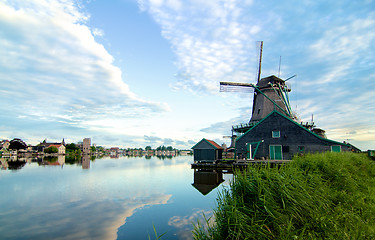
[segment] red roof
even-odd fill
[[[215,142],[211,140],[205,139],[207,141],[211,144],[218,149],[224,149],[222,147]]]
[[[60,148],[61,144],[57,145],[58,144],[53,144],[49,145],[49,147],[53,147],[51,146],[58,148]]]

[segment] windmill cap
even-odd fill
[[[285,84],[285,81],[280,78],[277,77],[273,75],[265,78],[263,78],[261,79],[258,84],[258,87],[263,88],[269,87],[269,83],[271,84],[280,83],[281,85]]]

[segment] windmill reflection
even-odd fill
[[[220,170],[194,170],[194,183],[191,185],[204,195],[206,195],[221,184],[223,181],[224,183],[223,176],[223,172]]]

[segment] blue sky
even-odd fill
[[[292,107],[304,121],[310,120],[313,113],[316,126],[326,130],[328,138],[339,141],[348,141],[364,150],[375,148],[375,2],[371,0],[345,1],[290,1],[222,0],[218,1],[188,0],[82,0],[78,1],[68,0],[0,0],[0,139],[21,138],[32,145],[44,140],[76,142],[90,136],[94,144],[106,146],[135,147],[170,145],[179,148],[189,148],[204,137],[221,143],[229,141],[221,137],[229,134],[232,125],[249,121],[253,95],[246,93],[219,93],[219,81],[256,82],[257,56],[256,41],[264,40],[262,70],[262,77],[278,74],[280,55],[281,59],[280,78],[298,75],[290,81],[292,89],[290,96]]]

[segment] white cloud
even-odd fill
[[[319,80],[314,82],[314,84],[318,84],[342,81],[342,77],[346,76],[358,67],[360,61],[364,59],[368,59],[368,52],[373,47],[373,43],[375,40],[375,32],[371,30],[375,29],[375,14],[371,14],[365,18],[357,19],[347,24],[329,29],[325,31],[321,38],[315,42],[310,47],[311,53],[315,60],[328,64],[330,70],[325,73]]]
[[[244,3],[240,3],[237,1],[208,1],[192,0],[183,2],[177,1],[152,1],[139,3],[141,9],[149,11],[155,20],[162,27],[162,34],[171,44],[177,56],[176,64],[179,68],[179,72],[177,76],[178,81],[173,87],[179,89],[191,89],[201,91],[218,92],[218,81],[249,81],[248,53],[254,45],[254,34],[260,31],[260,26],[256,25],[251,26],[243,23],[246,14],[242,14],[243,6],[248,6],[252,2]]]
[[[100,37],[104,36],[104,34],[103,30],[96,28],[94,28],[92,32],[93,35],[96,36]]]
[[[83,127],[85,122],[94,119],[122,119],[146,116],[155,112],[169,111],[168,105],[144,100],[135,95],[124,81],[121,70],[113,64],[114,59],[101,44],[96,42],[94,36],[100,36],[104,33],[98,29],[91,29],[84,24],[89,18],[73,1],[59,1],[42,0],[38,1],[10,1],[0,2],[0,75],[1,85],[0,98],[7,104],[2,104],[0,108],[4,114],[21,115],[32,120],[58,121]]]

